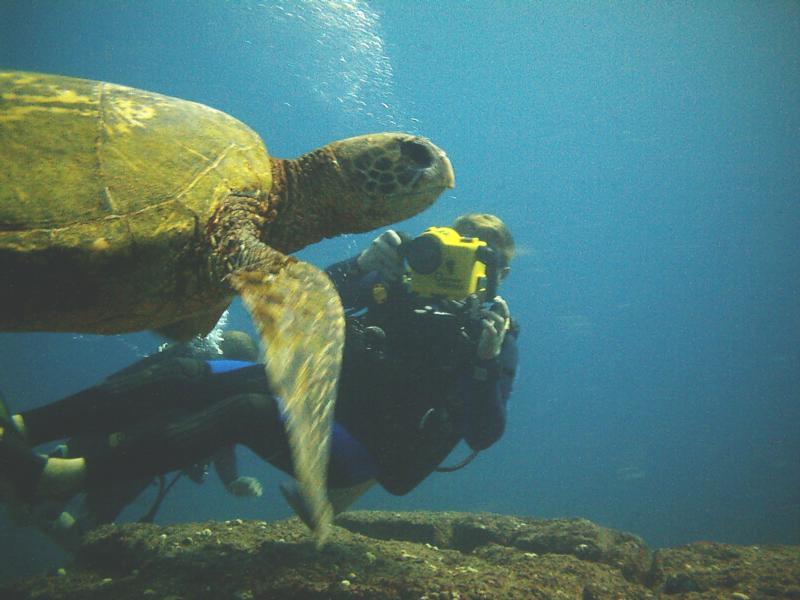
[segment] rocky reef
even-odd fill
[[[746,547],[704,542],[652,552],[637,536],[604,528],[583,519],[546,520],[489,514],[453,513],[394,513],[361,511],[341,515],[325,548],[317,551],[305,527],[296,518],[272,523],[240,520],[163,526],[140,524],[102,527],[86,537],[72,564],[51,574],[25,579],[0,588],[0,599],[117,599],[223,599],[248,600],[286,598],[487,599],[714,599],[737,600],[773,598],[800,600],[800,546]]]

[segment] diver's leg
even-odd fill
[[[15,423],[32,446],[48,441],[82,435],[106,434],[127,429],[133,424],[169,408],[199,401],[208,372],[208,365],[202,360],[178,358],[155,362],[144,368],[122,375],[112,377],[102,383],[45,406],[15,415]]]
[[[2,495],[7,500],[13,497],[26,501],[34,495],[38,483],[46,467],[47,458],[33,452],[23,443],[14,439],[9,434],[9,426],[6,421],[5,424],[0,424],[0,484],[10,485],[11,489],[3,491]]]
[[[188,416],[127,435],[115,436],[114,445],[89,452],[81,458],[47,458],[35,493],[45,497],[73,495],[84,490],[91,491],[114,483],[153,476],[180,469],[205,459],[221,447],[239,443],[246,445],[263,458],[291,473],[291,461],[286,435],[277,402],[271,395],[250,393],[236,395],[205,407]]]
[[[46,463],[46,458],[31,452],[20,430],[18,420],[12,416],[3,398],[0,394],[0,501],[9,502],[32,495],[37,483]]]
[[[215,403],[176,421],[122,438],[117,445],[85,457],[85,487],[90,490],[94,487],[106,485],[112,482],[156,475],[183,468],[211,456],[222,447],[238,443],[246,445],[264,458],[282,452],[288,445],[275,398],[265,394],[240,394]]]

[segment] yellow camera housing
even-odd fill
[[[411,291],[423,297],[439,297],[455,300],[462,300],[470,295],[483,290],[486,284],[486,265],[478,257],[480,248],[486,246],[486,242],[477,238],[463,237],[454,229],[447,227],[430,227],[409,243],[410,247],[406,255],[409,265],[408,277]]]

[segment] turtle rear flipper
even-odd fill
[[[326,495],[326,476],[329,454],[330,436],[344,341],[344,314],[338,294],[327,275],[311,265],[286,256],[264,245],[258,249],[261,259],[233,273],[230,278],[231,285],[239,293],[250,312],[266,353],[266,370],[273,392],[281,399],[281,409],[286,417],[288,434],[298,488],[304,500],[318,545],[323,543],[334,515]]]

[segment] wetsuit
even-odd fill
[[[500,357],[491,361],[476,361],[474,343],[463,339],[462,326],[445,318],[409,311],[409,298],[397,293],[389,303],[374,302],[375,274],[360,274],[353,258],[327,269],[341,294],[347,311],[347,335],[336,411],[328,478],[330,487],[347,487],[375,478],[391,493],[403,494],[414,488],[444,459],[463,436],[473,449],[485,449],[499,438],[505,426],[505,407],[516,365],[516,334],[507,335]],[[241,362],[153,356],[114,375],[98,385],[41,408],[22,413],[30,445],[76,436],[104,436],[102,447],[86,450],[87,491],[90,495],[115,482],[148,477],[184,468],[205,459],[222,447],[240,443],[283,471],[292,474],[291,457],[283,420],[275,397],[270,392],[263,365]],[[437,328],[446,333],[433,337],[421,333]]]
[[[340,293],[348,318],[347,336],[335,419],[347,428],[367,449],[378,465],[378,482],[390,492],[401,496],[414,488],[436,468],[463,438],[473,451],[485,450],[500,438],[505,428],[506,408],[517,366],[517,328],[514,323],[505,338],[499,356],[490,360],[478,360],[476,348],[481,320],[460,303],[437,303],[417,298],[400,285],[387,284],[375,273],[360,273],[356,258],[329,266],[327,271]]]
[[[59,458],[69,458],[102,455],[107,447],[116,445],[138,428],[148,428],[146,420],[127,433],[117,432],[109,435],[107,427],[109,420],[106,408],[115,410],[141,404],[135,394],[115,394],[116,386],[108,386],[105,392],[115,397],[99,408],[98,403],[103,401],[102,395],[98,398],[89,393],[75,395],[77,399],[59,404],[52,409],[27,413],[34,422],[33,431],[51,437],[58,434],[47,430],[48,425],[62,421],[61,427],[80,432],[54,449],[48,456]],[[229,331],[214,345],[208,344],[206,340],[165,344],[157,352],[117,372],[109,378],[121,382],[127,377],[130,383],[127,387],[135,388],[138,380],[132,373],[158,365],[168,365],[161,377],[166,380],[174,380],[182,364],[172,359],[237,360],[257,359],[259,349],[244,332]],[[121,511],[153,483],[152,473],[146,472],[139,478],[127,477],[110,485],[107,480],[101,485],[93,485],[84,500],[82,528],[87,529],[116,520]],[[180,476],[186,476],[197,484],[204,483],[211,464],[222,483],[228,490],[240,480],[234,443],[218,448],[212,455],[197,463],[182,466],[180,472],[169,483],[159,474],[159,491],[151,508],[140,520],[149,522],[154,518],[164,496]],[[192,414],[192,406],[171,405],[170,399],[158,398],[163,404],[150,413],[154,421],[168,422],[177,418],[182,413],[187,416]],[[244,348],[240,345],[232,348],[226,339],[231,332],[239,340],[246,339],[251,345]],[[71,422],[79,411],[82,401],[89,415],[83,423]],[[137,417],[127,414],[122,418],[131,418],[127,426],[137,422]],[[48,507],[55,519],[58,507],[54,504]],[[139,374],[145,378],[152,377],[154,370]]]

